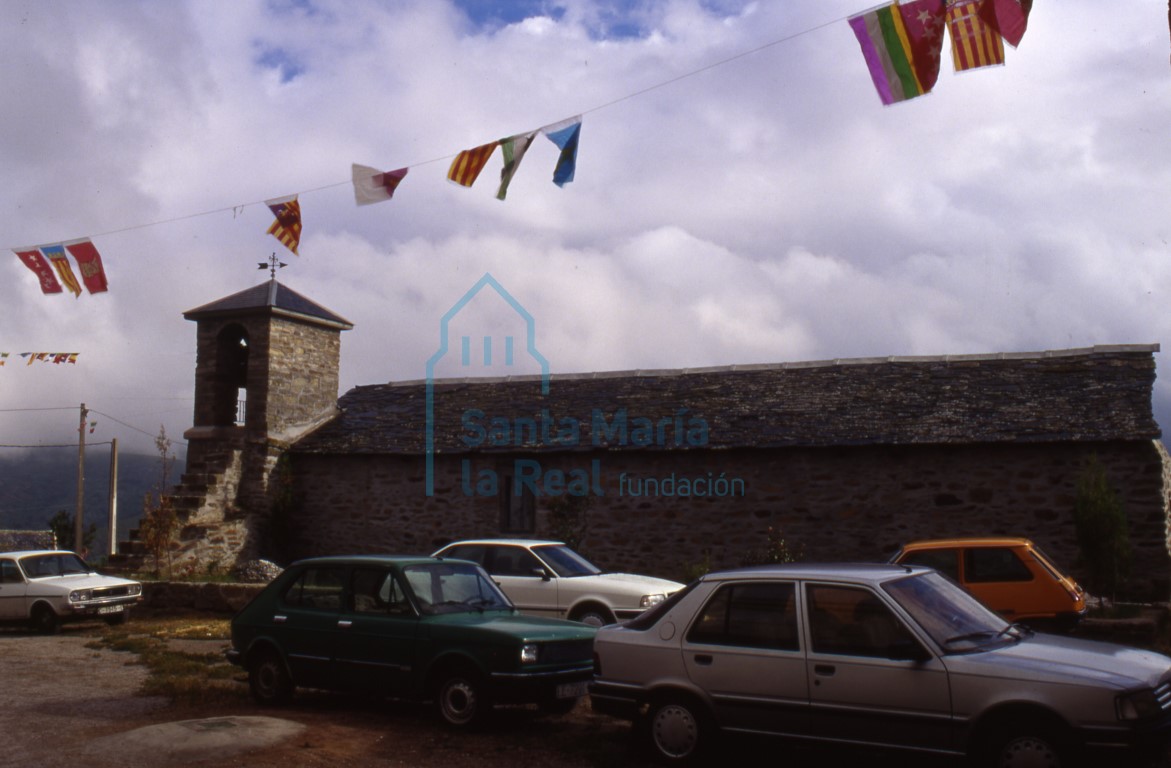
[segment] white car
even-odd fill
[[[433,556],[469,560],[484,567],[522,613],[571,619],[597,627],[633,618],[683,587],[680,583],[649,576],[621,573],[605,573],[563,543],[558,541],[511,539],[487,539],[454,542],[436,552]]]
[[[142,600],[142,585],[136,581],[97,574],[79,555],[66,551],[39,550],[0,553],[0,621],[7,623],[23,623],[42,633],[54,633],[63,622],[91,618],[103,619],[110,623],[121,623],[128,619],[131,607]]]

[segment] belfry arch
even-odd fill
[[[220,331],[216,340],[215,385],[213,389],[213,426],[246,425],[246,405],[249,386],[249,334],[243,326],[232,322]]]

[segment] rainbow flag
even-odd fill
[[[848,21],[858,40],[875,86],[883,103],[887,105],[925,94],[933,88],[937,78],[942,47],[944,0],[916,0],[902,5],[896,2],[851,17]]]

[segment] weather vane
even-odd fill
[[[277,269],[286,267],[287,264],[278,260],[274,252],[266,262],[260,262],[257,268],[262,270],[268,268],[270,271],[270,278],[275,280],[275,274]]]

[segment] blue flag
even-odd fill
[[[560,187],[574,179],[577,151],[581,126],[581,115],[553,125],[547,126],[540,130],[561,150],[560,155],[555,168],[553,178],[554,183]]]

